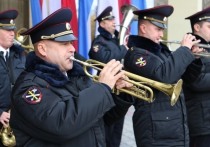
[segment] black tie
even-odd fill
[[[9,52],[7,50],[6,53],[5,58],[7,66],[9,67],[10,64],[9,61],[10,63],[9,58]]]
[[[5,58],[8,63],[9,60],[9,54],[7,50],[6,53]]]

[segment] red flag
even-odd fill
[[[71,26],[71,27],[73,31],[75,36],[78,38],[78,24],[77,13],[75,0],[62,0],[61,2],[61,6],[63,7],[67,7],[71,9],[73,14],[72,17],[71,24],[70,22]],[[73,44],[77,52],[78,48],[78,42],[76,39]]]

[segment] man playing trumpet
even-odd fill
[[[26,62],[26,70],[20,75],[15,84],[12,96],[12,102],[13,106],[11,110],[11,126],[14,132],[17,142],[17,146],[29,147],[33,146],[78,147],[105,147],[104,120],[108,118],[110,123],[114,118],[124,116],[127,110],[132,103],[127,102],[121,99],[113,99],[112,94],[112,89],[116,86],[119,88],[132,86],[132,85],[119,79],[124,78],[124,72],[121,71],[122,65],[119,61],[112,60],[104,66],[99,76],[97,83],[93,83],[85,74],[80,64],[70,59],[74,56],[75,49],[72,44],[76,38],[73,34],[73,32],[69,23],[73,15],[71,10],[67,8],[61,8],[50,15],[35,26],[22,34],[23,35],[30,35],[32,42],[34,45],[34,51],[28,54]],[[103,118],[104,114],[108,111],[112,111],[114,108],[118,108],[116,113],[111,113],[109,117]]]
[[[190,147],[206,147],[210,146],[210,113],[209,115],[210,107],[210,98],[209,100],[210,92],[210,58],[208,57],[202,56],[193,61],[187,69],[183,77],[184,81],[183,89],[186,101],[189,128],[190,138]],[[208,45],[210,41],[210,7],[207,8],[192,15],[186,18],[190,20],[192,30],[192,34],[197,38],[195,39],[200,39],[202,44]],[[208,52],[209,48],[204,49]],[[199,47],[194,46],[195,49]]]
[[[138,16],[138,35],[133,35],[129,37],[128,45],[129,49],[125,57],[125,69],[131,72],[160,82],[173,84],[179,80],[189,64],[196,58],[192,53],[192,45],[199,43],[199,40],[195,40],[195,36],[188,34],[184,35],[181,45],[176,51],[172,52],[164,44],[160,43],[164,33],[162,32],[167,28],[166,23],[167,19],[173,12],[174,8],[169,5],[162,5],[157,7],[136,11],[133,12]],[[174,106],[170,106],[170,97],[160,91],[154,89],[154,94],[155,102],[150,103],[137,99],[135,105],[135,111],[133,117],[133,123],[135,139],[138,147],[163,147],[176,146],[189,147],[189,139],[185,107],[185,103],[182,94]],[[194,51],[199,51],[199,49]]]

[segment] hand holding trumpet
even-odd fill
[[[198,50],[196,49],[197,50],[192,50],[192,48],[192,47],[200,42],[200,40],[196,40],[195,36],[194,36],[190,34],[185,34],[181,42],[181,46],[185,46],[189,48],[190,50],[191,48],[191,51],[197,52],[196,51]]]
[[[113,59],[114,60],[112,60],[106,64],[102,70],[101,71],[99,75],[99,77],[98,81],[107,85],[112,89],[115,87],[118,89],[120,89],[126,87],[128,88],[133,86],[134,85],[124,80],[129,78],[125,76],[125,72],[122,70],[121,70],[123,66],[120,62]]]

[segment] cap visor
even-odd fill
[[[166,24],[165,24],[158,22],[154,21],[150,21],[151,23],[158,27],[165,29],[167,29],[167,28]]]
[[[116,17],[112,16],[109,16],[111,17],[107,17],[106,19],[103,20],[112,20]]]
[[[1,28],[0,26],[1,29],[8,30],[15,30],[16,28],[16,26],[2,26]]]
[[[55,38],[54,41],[62,42],[69,41],[73,41],[78,39],[72,34],[67,34],[69,35],[65,35],[58,37]]]

